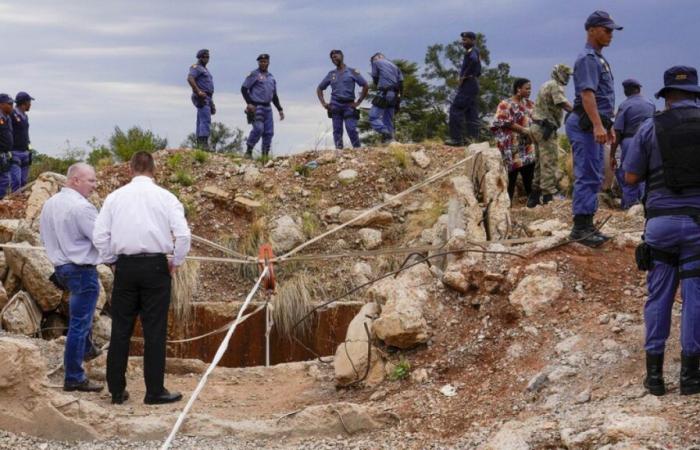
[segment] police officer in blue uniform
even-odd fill
[[[13,131],[11,115],[13,103],[13,99],[8,94],[2,93],[0,96],[0,199],[4,198],[11,189],[11,176],[10,172],[12,163]]]
[[[573,75],[575,91],[574,109],[565,122],[566,133],[572,146],[574,174],[573,203],[573,227],[570,237],[590,247],[600,246],[610,238],[595,230],[593,218],[598,206],[597,196],[602,184],[604,170],[603,157],[605,144],[614,142],[615,137],[612,131],[612,119],[615,101],[612,71],[609,64],[602,54],[602,49],[610,45],[614,31],[623,29],[616,24],[606,11],[595,11],[586,19],[587,42],[583,52],[579,54],[575,62]]]
[[[372,100],[372,106],[369,112],[369,122],[371,127],[382,136],[382,141],[386,143],[394,140],[394,127],[393,120],[395,111],[399,109],[403,88],[403,76],[401,70],[392,62],[385,58],[383,54],[378,52],[371,57],[371,75],[378,92]]]
[[[341,50],[331,50],[330,58],[336,68],[328,73],[317,87],[317,95],[322,106],[328,111],[328,115],[332,120],[334,141],[336,149],[343,149],[343,123],[354,148],[360,147],[360,141],[357,126],[359,115],[358,107],[366,97],[368,92],[368,83],[356,69],[347,67],[344,63],[344,56]],[[329,85],[331,89],[331,99],[330,104],[325,101],[323,92]],[[355,84],[362,88],[359,98],[355,100]]]
[[[276,81],[273,75],[269,71],[269,54],[260,54],[257,58],[258,68],[250,73],[243,82],[241,92],[247,104],[245,112],[248,118],[248,123],[252,124],[252,128],[247,140],[246,158],[252,158],[252,150],[262,136],[262,157],[268,157],[274,132],[274,124],[271,103],[273,103],[279,114],[281,121],[285,116],[277,94]]]
[[[680,394],[687,395],[700,393],[700,111],[698,77],[695,67],[675,66],[664,72],[664,87],[655,96],[665,98],[666,108],[664,112],[644,121],[632,140],[623,163],[626,181],[630,184],[646,181],[645,209],[646,219],[644,242],[637,249],[637,263],[640,269],[649,271],[647,276],[648,298],[644,308],[646,364],[647,372],[643,385],[654,395],[664,395],[663,365],[666,340],[669,336],[675,295],[680,283],[682,300]]]
[[[471,143],[479,138],[479,119],[478,114],[479,84],[478,79],[482,71],[479,51],[476,47],[476,34],[470,31],[461,32],[462,44],[466,51],[461,67],[458,89],[449,110],[449,120],[448,124],[450,140],[446,142],[447,145],[458,146],[464,145],[463,132],[463,125],[466,119],[466,137]]]
[[[621,148],[620,162],[624,161],[632,138],[643,121],[653,116],[655,111],[655,105],[651,100],[641,95],[641,84],[635,79],[626,79],[622,83],[626,99],[620,105],[616,114],[613,127],[616,137],[611,146],[610,156],[611,160],[611,167],[616,167],[616,151],[619,144]],[[624,181],[624,172],[621,166],[615,169],[615,175],[622,192],[621,208],[626,210],[640,201],[644,189],[643,182],[635,186],[628,185]]]
[[[27,113],[30,109],[34,99],[27,92],[18,92],[15,98],[15,107],[12,112],[11,116],[13,131],[13,161],[11,169],[11,179],[12,191],[16,191],[26,184],[28,179],[29,169],[32,161],[31,157],[29,133],[29,125]]]
[[[196,128],[195,132],[198,145],[205,150],[209,150],[209,138],[211,126],[211,116],[216,113],[216,108],[213,101],[214,87],[212,76],[206,67],[210,59],[209,49],[202,49],[197,52],[196,56],[198,59],[197,63],[193,64],[190,68],[187,80],[192,89],[192,94],[191,99],[194,105],[197,109]]]

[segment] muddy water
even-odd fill
[[[270,341],[270,360],[271,364],[312,359],[318,355],[326,356],[334,354],[337,345],[344,340],[348,325],[362,306],[358,303],[340,303],[327,309],[318,311],[312,321],[311,331],[307,337],[300,340],[312,351],[306,349],[296,341],[280,336],[273,326]],[[226,367],[245,367],[265,364],[265,310],[263,309],[238,326],[219,365]],[[173,321],[171,316],[169,323],[168,339],[180,339],[201,335],[225,325],[235,318],[241,304],[213,303],[194,303],[193,317],[187,329]],[[226,332],[221,333],[188,343],[167,344],[168,357],[187,358],[195,358],[207,362],[212,360]],[[143,342],[131,342],[131,355],[138,356],[143,354]],[[137,323],[136,336],[143,335]],[[259,305],[250,305],[248,311],[253,311]]]

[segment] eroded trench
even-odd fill
[[[335,304],[315,312],[311,318],[312,324],[307,335],[298,337],[302,344],[286,336],[282,336],[273,325],[270,336],[270,364],[309,360],[321,356],[333,355],[338,345],[345,340],[346,331],[350,322],[363,305],[357,301]],[[266,312],[264,308],[237,326],[219,366],[228,367],[246,367],[264,365],[266,357]],[[192,315],[186,326],[173,320],[172,312],[169,321],[168,340],[185,339],[206,334],[231,322],[237,315],[241,303],[199,302],[192,304]],[[191,358],[211,362],[226,333],[226,331],[185,343],[167,343],[167,356],[175,358]],[[131,356],[143,356],[143,343],[139,340],[131,342]],[[244,313],[253,312],[260,304],[251,303]],[[140,324],[136,324],[135,336],[142,336]]]

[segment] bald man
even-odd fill
[[[91,331],[99,290],[97,267],[99,255],[98,250],[92,245],[92,236],[97,210],[86,198],[94,191],[96,184],[95,170],[90,165],[83,163],[71,165],[67,172],[67,181],[65,187],[46,202],[43,207],[40,218],[40,234],[48,256],[55,269],[52,279],[59,286],[70,293],[69,301],[70,317],[64,355],[64,391],[100,392],[103,386],[88,379],[82,366],[83,360],[92,355]]]

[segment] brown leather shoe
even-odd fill
[[[99,392],[103,389],[103,385],[95,383],[86,378],[83,382],[75,384],[64,384],[63,390],[69,392],[73,391],[88,392]]]

